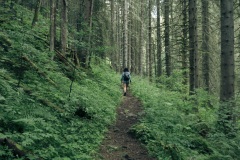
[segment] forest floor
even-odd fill
[[[154,160],[156,159],[150,157],[146,149],[140,142],[129,133],[129,129],[135,124],[137,123],[139,119],[143,114],[143,110],[141,107],[141,102],[130,94],[127,94],[127,96],[124,96],[123,100],[119,107],[117,109],[117,117],[116,121],[113,125],[109,127],[109,130],[106,135],[105,138],[102,143],[100,149],[100,155],[101,159],[106,160]]]

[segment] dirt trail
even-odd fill
[[[100,155],[101,159],[106,160],[156,160],[153,158],[149,157],[146,149],[142,146],[140,142],[131,136],[128,132],[131,127],[132,126],[137,123],[139,118],[142,113],[141,102],[140,104],[139,100],[134,97],[130,94],[129,94],[123,98],[123,101],[117,110],[117,119],[115,124],[109,128],[109,130],[103,142],[102,143],[100,150]]]

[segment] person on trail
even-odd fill
[[[123,86],[124,96],[126,96],[127,88],[128,88],[130,81],[131,83],[131,78],[130,73],[128,69],[129,68],[125,68],[123,71],[121,78],[121,81]]]

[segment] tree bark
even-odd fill
[[[92,54],[91,56],[92,52],[91,51],[92,45],[91,41],[92,37],[92,22],[93,14],[94,0],[91,0],[90,3],[90,12],[89,27],[89,31],[88,42],[87,57],[87,66],[85,67],[89,68],[90,66],[91,58]]]
[[[130,34],[129,32],[130,37],[129,44],[130,44],[129,57],[129,64],[131,72],[135,72],[136,71],[135,68],[136,68],[135,53],[136,48],[135,44],[136,38],[135,40],[136,34],[135,22],[134,15],[134,4],[133,0],[130,0],[129,9],[129,15],[130,25],[129,23],[130,30],[129,28]]]
[[[122,46],[121,35],[121,23],[120,6],[122,6],[118,3],[116,7],[117,7],[116,12],[116,34],[117,32],[116,36],[117,50],[118,50],[117,55],[117,71],[120,72],[122,71],[122,57],[121,59],[122,55],[121,46]]]
[[[123,27],[124,25],[123,30],[123,68],[127,67],[128,63],[127,65],[128,59],[128,11],[127,0],[124,0],[124,4],[123,17]]]
[[[80,38],[80,42],[83,42],[84,46],[80,47],[78,56],[79,56],[80,61],[80,65],[84,68],[88,68],[89,66],[89,58],[91,43],[90,45],[91,39],[91,35],[92,23],[93,5],[93,0],[84,0],[83,5],[83,6],[79,7],[82,9],[80,14],[82,14],[82,19],[80,19],[84,22],[80,22],[81,24],[78,28],[79,31],[83,31],[84,34],[85,35]],[[79,28],[80,27],[82,28]]]
[[[235,81],[234,66],[234,31],[233,10],[233,0],[229,0],[227,1],[221,0],[221,86],[220,97],[221,101],[227,101],[230,99],[234,98],[234,79]]]
[[[182,27],[183,25],[182,32],[182,36],[183,34],[182,41],[182,62],[183,78],[183,84],[186,85],[188,84],[188,80],[187,67],[188,69],[187,62],[187,34],[188,30],[187,25],[187,0],[183,0],[183,5],[182,3],[183,9],[183,18]]]
[[[151,25],[152,21],[152,17],[151,13],[152,9],[152,0],[149,0],[148,13],[149,19],[148,23],[149,21],[148,28],[148,39],[149,43],[148,54],[149,64],[148,62],[149,68],[148,66],[149,70],[149,78],[151,82],[152,78],[152,62],[153,64],[152,59],[152,23]]]
[[[144,3],[143,5],[144,0],[141,0],[141,4],[140,4],[141,6],[141,10],[140,15],[141,19],[140,24],[140,35],[139,40],[140,38],[139,42],[140,46],[139,45],[140,51],[138,59],[139,63],[138,69],[139,75],[143,75],[143,71],[142,67],[143,69],[143,63],[142,65],[143,59],[142,60],[143,56],[143,49],[144,43],[143,39],[144,33],[143,34],[144,22]]]
[[[55,21],[54,23],[55,19],[55,13],[56,15],[55,10],[56,4],[55,2],[57,1],[53,0],[50,0],[50,51],[53,52],[55,48],[55,42],[54,44],[55,36],[56,36],[55,33],[55,28],[54,30],[55,26]]]
[[[67,42],[68,32],[68,26],[67,28],[68,22],[68,1],[66,0],[62,0],[62,17],[61,21],[62,19],[61,24],[61,51],[63,55],[66,55]]]
[[[202,43],[203,61],[202,65],[203,73],[203,78],[204,86],[207,91],[209,91],[209,58],[209,25],[209,14],[208,7],[209,9],[209,4],[208,0],[202,0],[202,40],[203,38]]]
[[[192,94],[198,86],[198,49],[197,32],[197,0],[189,0],[189,52],[190,70],[190,94]]]
[[[166,72],[167,76],[170,76],[171,74],[171,59],[170,46],[169,31],[170,33],[169,24],[169,0],[164,0],[164,16],[165,28],[164,33],[165,39],[164,43],[165,41],[165,54]]]
[[[235,71],[234,48],[234,35],[233,4],[233,0],[221,0],[221,66],[220,99],[220,103],[221,101],[220,110],[220,114],[219,121],[220,125],[225,133],[228,134],[233,133],[234,125],[235,127],[234,109],[235,105],[234,104],[235,89],[234,91],[235,85],[235,76],[234,69]]]
[[[161,53],[162,55],[161,49],[162,51],[161,40],[161,24],[160,17],[161,19],[160,14],[160,0],[156,0],[157,2],[156,1],[157,7],[157,77],[160,77],[162,74],[162,60]]]
[[[36,4],[34,15],[34,17],[32,23],[32,29],[38,21],[40,6],[41,8],[41,1],[43,0],[38,0]]]
[[[116,70],[117,70],[117,62],[118,64],[117,57],[117,53],[114,51],[116,51],[115,48],[116,47],[115,42],[115,34],[114,30],[115,26],[115,0],[111,0],[110,4],[111,6],[111,32],[110,39],[111,39],[110,41],[112,49],[111,57],[111,61],[113,69]]]
[[[128,0],[128,7],[129,5],[128,10],[128,51],[127,64],[128,68],[132,71],[132,65],[131,67],[132,59],[131,60],[132,53],[132,46],[133,48],[132,43],[133,32],[132,29],[133,22],[132,15],[132,8],[131,4],[132,0]]]

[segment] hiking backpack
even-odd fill
[[[123,77],[124,81],[129,81],[130,79],[130,73],[128,72],[124,72]]]

